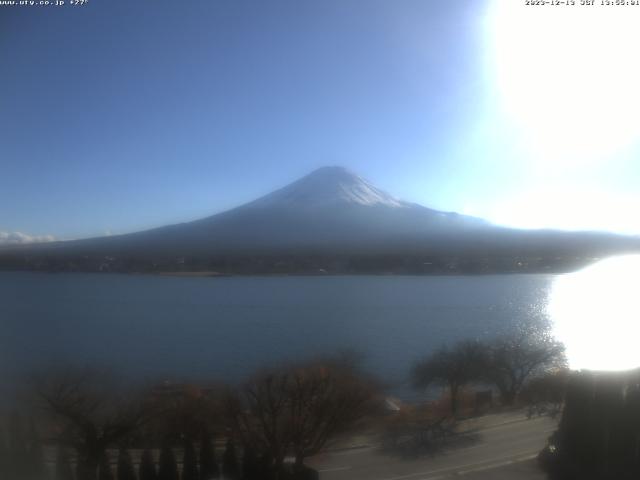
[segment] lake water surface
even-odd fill
[[[7,379],[56,364],[79,363],[108,365],[125,374],[157,378],[168,377],[213,378],[231,382],[240,381],[256,369],[278,362],[349,349],[363,353],[366,368],[391,384],[396,393],[407,395],[406,383],[412,363],[442,344],[464,338],[488,338],[545,310],[553,275],[433,276],[246,277],[198,278],[103,274],[0,273],[0,375]]]

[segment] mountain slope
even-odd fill
[[[488,229],[489,225],[481,220],[452,213],[441,212],[396,199],[355,174],[341,167],[324,167],[281,189],[237,208],[199,220],[131,234],[59,243],[54,247],[86,252],[108,250],[113,253],[136,252],[179,255],[283,251],[281,250],[379,251],[408,245],[421,241],[422,237],[461,234],[465,231]],[[52,244],[41,248],[53,248]]]
[[[506,256],[597,256],[613,252],[640,249],[640,239],[600,233],[576,233],[553,231],[526,231],[497,227],[477,218],[439,211],[400,200],[379,189],[357,175],[341,167],[324,167],[287,186],[237,208],[199,220],[125,235],[29,246],[18,250],[29,255],[144,258],[165,259],[191,257],[306,255],[407,255],[495,257]]]

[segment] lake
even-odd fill
[[[138,275],[13,273],[1,272],[0,277],[0,374],[8,381],[26,373],[60,364],[105,364],[126,375],[156,378],[209,378],[232,382],[241,381],[255,369],[284,361],[349,349],[363,353],[365,367],[390,384],[393,392],[404,397],[410,396],[407,384],[411,364],[444,343],[464,338],[488,338],[544,312],[554,275],[421,276],[380,276],[248,277],[198,278]]]

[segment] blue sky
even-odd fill
[[[640,164],[636,160],[638,131],[631,128],[590,146],[588,154],[574,147],[599,135],[575,127],[576,118],[590,118],[587,97],[601,96],[605,78],[587,93],[565,85],[566,94],[553,98],[547,89],[540,101],[532,101],[536,88],[519,91],[524,83],[511,73],[530,68],[546,71],[546,63],[522,63],[518,54],[500,47],[526,41],[512,25],[544,25],[550,18],[521,16],[490,1],[364,0],[209,0],[182,2],[159,0],[91,0],[83,7],[0,7],[0,231],[71,238],[124,232],[198,218],[230,208],[273,190],[323,165],[345,165],[396,196],[436,208],[474,214],[499,223],[530,227],[597,228],[640,232],[640,224],[625,224],[626,215],[635,212]],[[636,103],[623,99],[613,111],[591,109],[591,117],[629,125],[637,118],[626,115]],[[546,130],[527,128],[527,122],[545,123],[544,115],[565,121],[564,145]],[[559,83],[573,74],[559,56]],[[611,223],[610,209],[628,208]],[[608,21],[612,27],[630,12],[622,12]],[[612,74],[630,57],[621,57],[620,64],[609,65]],[[584,68],[597,68],[598,53]],[[607,99],[594,105],[612,105]]]

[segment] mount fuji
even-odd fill
[[[74,247],[84,251],[113,247],[113,253],[135,251],[158,254],[181,255],[231,253],[264,253],[289,251],[344,251],[353,252],[374,250],[385,251],[399,246],[419,243],[427,237],[455,234],[489,228],[489,224],[483,220],[434,210],[412,203],[402,201],[379,189],[361,177],[343,167],[323,167],[278,190],[231,210],[195,221],[167,226],[131,234],[74,241],[60,242],[57,247]]]
[[[417,204],[399,200],[356,174],[342,167],[323,167],[280,189],[239,207],[199,220],[123,235],[25,246],[0,251],[0,267],[7,264],[7,257],[20,264],[26,262],[32,265],[43,258],[71,258],[88,260],[93,268],[105,259],[153,260],[153,265],[170,265],[185,258],[195,258],[198,265],[223,258],[243,258],[242,265],[264,262],[264,258],[323,256],[418,256],[422,259],[443,256],[459,256],[471,258],[526,257],[598,256],[624,250],[640,250],[640,239],[593,232],[567,232],[546,230],[528,231],[500,227],[478,218],[434,210]]]

